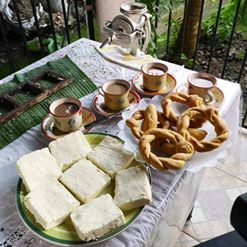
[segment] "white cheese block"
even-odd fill
[[[119,171],[116,175],[115,180],[115,195],[114,200],[119,207],[123,210],[130,210],[144,205],[150,203],[152,199],[151,188],[150,184],[146,170],[144,166],[140,165],[123,170]]]
[[[54,158],[50,153],[48,148],[43,148],[45,149],[38,150],[24,155],[18,159],[16,165],[16,169],[18,174],[22,179],[27,191],[29,192],[33,190],[37,187],[41,185],[47,184],[47,183],[58,179],[58,178],[61,174],[62,173],[57,164],[55,159]]]
[[[73,196],[64,186],[57,181],[56,181],[43,186],[38,188],[26,195],[24,199],[24,203],[26,207],[33,215],[36,221],[46,230],[50,229],[59,225],[65,221],[72,211],[79,207],[80,203]]]
[[[123,149],[123,145],[120,141],[115,138],[108,136],[106,136],[103,141],[102,141],[89,153],[88,158],[90,160],[101,169],[107,173],[112,177],[114,177],[117,171],[127,168],[133,160],[134,158],[134,154],[128,151],[124,150]]]
[[[108,193],[99,197],[81,206],[70,215],[73,224],[80,239],[84,241],[88,241],[100,237],[115,228],[125,223],[123,212],[116,206],[112,198]]]
[[[99,195],[110,183],[111,179],[108,175],[95,166],[90,160],[82,159],[73,165],[61,175],[60,180],[78,199],[85,203]]]
[[[64,171],[74,163],[80,159],[86,157],[91,150],[92,150],[90,145],[81,131],[77,131],[60,138],[56,140],[51,142],[49,145],[50,150],[52,155],[56,160],[60,168]]]

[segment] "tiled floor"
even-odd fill
[[[239,139],[234,157],[229,157],[224,163],[220,163],[215,167],[206,169],[200,189],[198,197],[193,210],[192,218],[187,222],[182,231],[179,239],[173,247],[190,247],[212,238],[233,230],[232,226],[230,224],[230,213],[234,200],[241,194],[247,192],[247,134],[242,132]]]

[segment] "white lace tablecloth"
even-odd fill
[[[152,170],[152,190],[153,202],[146,206],[144,210],[134,223],[126,230],[117,236],[99,245],[100,246],[120,247],[125,246],[170,246],[177,239],[170,233],[179,232],[185,221],[194,203],[202,175],[202,171],[193,174],[185,170],[174,173],[168,172],[159,172]],[[20,137],[0,151],[0,246],[53,246],[41,240],[27,229],[23,224],[17,212],[15,198],[15,194],[18,178],[15,168],[16,161],[21,155],[46,146],[48,142],[41,133],[40,126],[35,126],[29,130]],[[86,39],[82,39],[31,65],[19,72],[24,72],[39,66],[50,60],[56,59],[62,57],[67,54],[92,80],[97,86],[109,79],[120,78],[130,80],[138,71],[122,67],[108,62],[101,57],[94,47],[100,44]],[[241,92],[239,85],[218,79],[218,87],[223,91],[225,96],[223,104],[220,109],[220,113],[225,119],[231,131],[230,144],[228,150],[223,150],[220,155],[212,156],[199,162],[203,162],[204,166],[212,166],[216,164],[217,159],[225,157],[228,151],[232,149],[237,138],[239,115],[239,103]],[[174,75],[177,80],[177,87],[185,82],[187,75],[192,72],[180,66],[168,63],[166,63],[169,68],[169,72]],[[114,119],[97,126],[92,130],[113,134],[117,134],[118,130],[117,123],[120,119]],[[81,99],[85,107],[91,108],[91,101],[94,95],[94,93]],[[10,80],[12,76],[9,76],[0,82],[3,83]]]

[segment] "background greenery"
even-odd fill
[[[160,6],[158,10],[155,8],[156,0],[139,0],[147,5],[149,12],[152,16],[151,20],[152,36],[148,49],[148,53],[156,57],[161,58],[167,57],[169,54],[165,54],[165,50],[167,43],[168,12],[171,8],[173,13],[177,11],[179,14],[172,15],[170,39],[169,42],[169,51],[171,61],[174,52],[177,39],[182,22],[184,5],[184,0],[160,0]],[[216,39],[216,46],[226,45],[226,43],[229,39],[231,33],[233,22],[238,0],[229,0],[224,2],[221,10]],[[211,2],[212,8],[205,16],[204,12],[201,28],[201,39],[211,41],[215,25],[219,1],[213,0],[204,2]],[[247,0],[242,0],[241,3],[240,10],[237,21],[236,32],[241,33],[244,39],[247,39]],[[182,62],[189,67],[191,66],[191,60],[187,58],[184,54],[181,54],[181,58]],[[239,60],[243,59],[244,53],[245,52],[241,51],[236,56]],[[158,18],[158,28],[155,28],[155,19]]]
[[[151,25],[152,31],[151,36],[151,40],[148,47],[147,53],[161,59],[165,59],[174,62],[179,62],[175,60],[174,51],[176,51],[176,44],[182,23],[185,0],[136,0],[147,5],[148,10],[151,15]],[[225,0],[221,12],[219,24],[216,39],[216,46],[219,47],[226,45],[230,35],[237,4],[238,0]],[[211,2],[212,7],[208,14],[203,16],[201,34],[201,39],[207,42],[211,41],[215,24],[216,17],[218,9],[218,0],[207,0],[204,2]],[[31,62],[34,62],[45,55],[55,51],[54,42],[51,34],[44,33],[42,38],[45,46],[46,47],[45,54],[41,54],[38,39],[33,39],[28,42],[28,48],[31,54]],[[236,31],[240,33],[247,40],[247,0],[242,0],[237,25]],[[26,56],[13,54],[18,69],[22,68],[29,64]],[[63,46],[67,45],[64,30],[56,33],[57,40],[59,49]],[[10,72],[8,63],[1,63],[0,68],[0,78],[7,76]],[[187,58],[185,54],[181,54],[180,59],[182,63],[189,67],[192,65],[192,59]],[[169,43],[167,39],[167,35],[169,15],[169,10],[172,10],[171,29]],[[72,42],[78,39],[77,30],[75,28],[70,31],[70,38]],[[236,59],[240,61],[244,59],[244,52],[241,48],[240,51],[236,52]],[[82,37],[87,37],[87,32],[85,23],[82,23],[81,28]],[[95,21],[94,23],[96,39],[98,41],[99,31]],[[156,2],[159,2],[159,9],[156,8]],[[157,29],[155,26],[156,19],[158,23]],[[168,54],[166,54],[166,49],[168,45]],[[30,39],[29,34],[27,34],[27,39]]]

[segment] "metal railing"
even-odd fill
[[[218,0],[218,4],[213,33],[211,38],[211,42],[209,56],[205,72],[211,73],[210,70],[212,67],[212,60],[215,54],[216,41],[219,23],[221,17],[221,13],[223,6],[223,2],[227,2],[222,0]],[[223,66],[221,73],[219,77],[223,79],[227,79],[225,73],[226,75],[226,70],[229,60],[229,56],[232,45],[233,39],[236,29],[236,25],[238,20],[241,2],[241,0],[236,0],[237,4],[236,5],[235,13],[233,17],[231,30],[228,42],[228,44]],[[170,36],[172,31],[171,28],[172,18],[173,12],[172,3],[173,1],[171,0],[169,9],[168,13],[167,24],[167,32],[166,41],[164,45],[166,46],[165,51],[164,58],[165,60],[173,62],[173,59],[169,56],[170,52]],[[197,60],[197,56],[199,49],[201,26],[203,15],[205,1],[201,0],[200,14],[198,22],[199,22],[197,33],[196,48],[193,56],[192,57],[192,66],[188,66],[189,69],[197,70],[196,66]],[[184,42],[184,26],[186,22],[186,18],[188,17],[188,10],[189,2],[194,2],[189,0],[184,0],[183,15],[183,19],[182,24],[183,28],[181,28],[182,32],[181,37],[181,44],[180,49],[183,48]],[[242,84],[242,88],[244,87],[243,85],[244,81],[242,79],[244,68],[246,68],[247,50],[247,46],[242,60],[241,65],[237,78],[236,83]],[[247,128],[247,98],[246,94],[243,98],[244,104],[244,109],[242,119],[242,126]],[[159,2],[161,1],[156,1],[156,9],[159,9]],[[155,21],[156,25],[155,26],[157,29],[157,22]],[[181,53],[180,56],[180,61],[177,62],[181,62]],[[247,33],[247,27],[246,30]]]
[[[95,40],[94,19],[93,12],[94,14],[93,1],[91,0],[60,0],[62,5],[62,13],[64,21],[64,38],[67,42],[67,44],[71,44],[71,33],[68,22],[69,22],[69,16],[73,9],[76,21],[76,30],[78,39],[82,37],[81,29],[82,21],[82,14],[85,18],[82,23],[86,24],[87,32],[87,38]],[[5,21],[2,15],[0,13],[0,32],[5,49],[6,56],[9,64],[9,74],[19,69],[14,59],[13,52],[9,44],[6,26],[4,25]],[[210,50],[207,65],[206,72],[210,72],[212,65],[212,60],[214,56],[215,50],[217,33],[223,4],[223,0],[218,0],[218,6],[211,42]],[[164,54],[163,59],[174,62],[170,56],[170,41],[172,29],[172,23],[173,9],[172,0],[170,2],[167,20],[166,41],[164,44]],[[238,1],[233,19],[232,28],[229,39],[226,55],[220,77],[225,79],[225,74],[236,26],[240,8],[241,0]],[[27,39],[25,31],[23,27],[22,20],[19,14],[18,6],[15,0],[13,3],[13,10],[16,14],[16,18],[18,23],[18,29],[21,35],[23,49],[29,63],[31,64],[30,53],[27,47]],[[31,5],[34,18],[34,23],[38,40],[40,46],[40,50],[46,55],[44,51],[45,50],[44,41],[42,35],[42,28],[40,25],[36,10],[36,6],[34,0],[30,0]],[[199,23],[197,33],[196,46],[193,57],[192,65],[190,68],[196,70],[197,56],[200,49],[199,45],[200,41],[200,33],[205,1],[201,0]],[[59,49],[51,8],[51,0],[46,0],[49,19],[49,31],[54,41],[55,50]],[[241,83],[241,79],[246,66],[247,52],[247,48],[246,48],[237,79],[237,83]],[[190,0],[184,0],[184,6],[182,15],[183,19],[182,25],[185,25],[188,16]],[[182,28],[181,37],[181,47],[183,50],[184,42],[184,36],[185,28]],[[154,1],[155,7],[155,11],[158,13],[161,1],[156,0]],[[247,115],[247,110],[243,117],[243,126],[247,127],[246,119]],[[154,27],[157,28],[159,23],[158,17],[156,15],[155,20]],[[83,6],[83,12],[79,12],[79,6]],[[64,2],[67,1],[67,6]]]
[[[76,27],[78,39],[82,37],[81,30],[81,19],[84,15],[87,28],[87,38],[94,40],[95,38],[94,32],[93,15],[93,11],[92,0],[58,0],[61,1],[63,18],[64,18],[64,34],[66,37],[67,43],[70,44],[71,43],[70,34],[70,30],[68,24],[69,18],[69,14],[73,11],[70,9],[74,6],[75,17],[76,21]],[[14,60],[13,59],[13,52],[9,45],[8,35],[8,31],[5,24],[7,23],[0,12],[0,34],[2,38],[8,58],[10,72],[13,72],[19,69]],[[10,2],[13,3],[12,10],[15,15],[18,22],[18,31],[21,35],[22,42],[24,51],[29,63],[31,63],[30,54],[27,43],[26,31],[23,26],[22,19],[18,8],[17,1]],[[40,27],[39,19],[37,15],[36,7],[34,0],[30,0],[33,15],[36,34],[39,41],[40,49],[46,56],[44,46],[44,39],[41,34],[42,32],[42,27]],[[48,24],[50,28],[49,32],[52,36],[54,43],[55,50],[59,50],[57,39],[54,23],[52,12],[51,4],[51,0],[46,0],[47,7],[47,11],[49,18],[49,22]],[[79,5],[83,7],[84,10],[83,13],[79,13]],[[66,10],[65,1],[67,1],[67,8]]]

